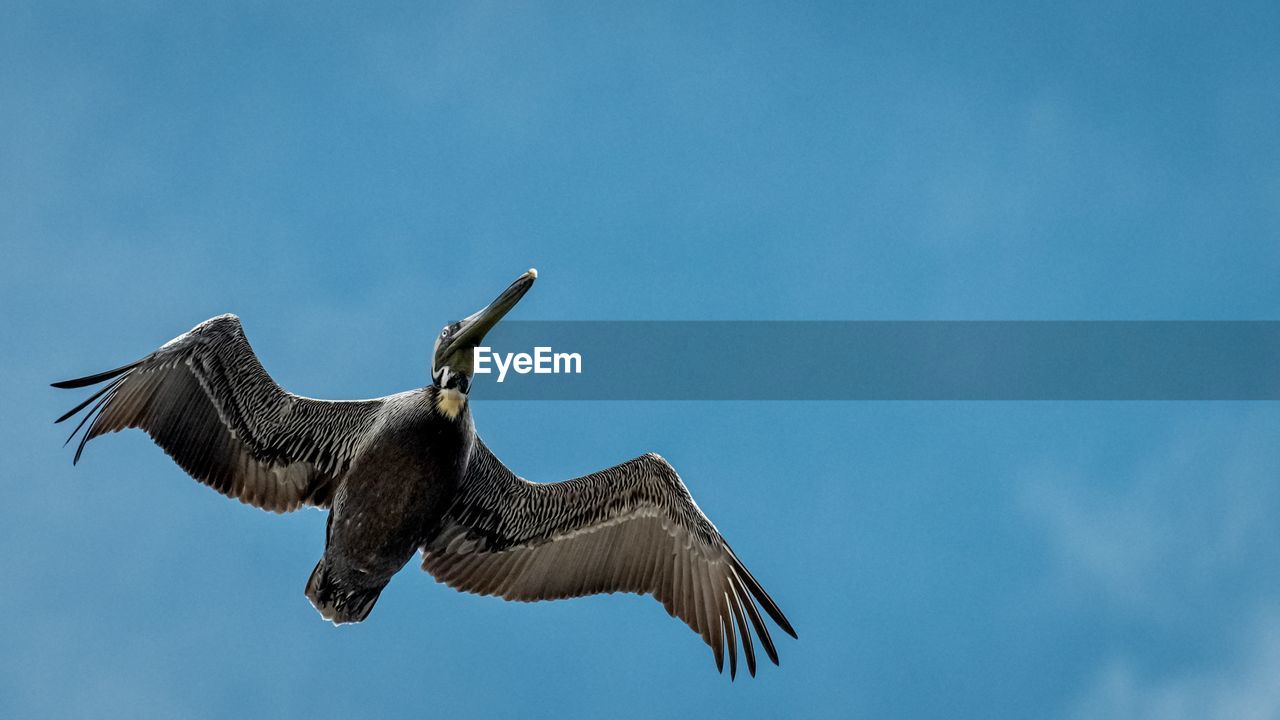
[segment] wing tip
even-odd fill
[[[738,577],[777,626],[793,638],[798,640],[798,635],[788,619],[777,604],[740,559],[730,550],[734,567],[738,572]]]
[[[143,361],[136,361],[120,367],[91,375],[50,383],[51,387],[59,389],[76,389],[100,383],[113,378],[138,366]]]

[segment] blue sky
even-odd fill
[[[525,606],[455,594],[410,567],[394,580],[368,624],[338,630],[321,621],[301,593],[324,537],[321,512],[274,516],[226,501],[189,480],[138,432],[96,441],[75,470],[51,421],[75,399],[46,383],[129,361],[213,314],[236,311],[268,369],[291,391],[334,398],[382,395],[426,383],[430,340],[443,323],[469,313],[530,265],[542,276],[517,313],[527,319],[1275,319],[1280,302],[1280,56],[1274,3],[1218,7],[1093,3],[936,5],[768,4],[382,4],[366,7],[12,2],[0,23],[0,297],[3,304],[0,519],[0,714],[17,717],[450,715],[658,717],[691,714],[917,717],[1272,717],[1280,715],[1280,408],[1273,403],[757,403],[487,402],[474,408],[479,432],[514,469],[535,480],[563,479],[655,450],[672,460],[704,508],[791,617],[802,639],[780,643],[783,666],[731,684],[716,675],[704,645],[650,600],[627,596]]]

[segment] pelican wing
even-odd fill
[[[376,419],[383,400],[333,402],[304,398],[284,391],[268,376],[244,335],[238,318],[229,314],[209,319],[137,362],[95,375],[53,384],[58,388],[79,388],[109,381],[105,386],[56,421],[61,422],[89,408],[67,442],[83,430],[75,456],[77,463],[87,442],[97,436],[127,428],[141,428],[192,477],[230,497],[276,513],[293,510],[304,504],[325,506]]]
[[[439,581],[463,591],[522,601],[547,600],[621,591],[655,596],[670,614],[683,620],[712,648],[718,668],[722,669],[727,645],[732,677],[736,672],[739,636],[750,673],[755,675],[753,628],[770,660],[777,664],[777,652],[755,602],[789,635],[796,635],[787,619],[695,503],[675,470],[662,457],[651,453],[597,473],[559,483],[537,484],[515,476],[477,439],[467,474],[436,538],[423,548],[424,568]]]

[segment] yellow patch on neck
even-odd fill
[[[455,389],[440,389],[436,394],[435,403],[438,410],[447,417],[451,419],[456,419],[459,415],[467,401],[467,395]]]

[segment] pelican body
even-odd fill
[[[339,484],[330,511],[325,552],[308,582],[306,594],[324,617],[336,623],[357,622],[366,618],[385,585],[432,536],[456,494],[475,440],[469,412],[464,406],[453,418],[439,411],[443,391],[433,386],[390,400],[384,428],[358,457]]]
[[[528,292],[538,274],[530,269],[480,312],[445,326],[434,345],[430,386],[369,401],[323,401],[287,393],[270,378],[255,355],[234,314],[209,319],[139,361],[96,375],[53,384],[62,389],[107,383],[56,422],[88,409],[67,442],[81,433],[75,463],[93,437],[127,428],[141,428],[192,477],[226,495],[267,510],[284,513],[307,505],[329,510],[325,548],[306,585],[306,595],[324,618],[339,624],[366,620],[387,583],[419,551],[423,568],[440,581],[459,590],[526,602],[617,592],[651,594],[702,637],[722,671],[727,648],[731,678],[736,674],[739,641],[749,672],[756,674],[753,632],[774,664],[778,654],[757,606],[793,638],[796,631],[693,500],[677,473],[663,458],[651,453],[584,477],[556,483],[533,483],[517,476],[490,452],[476,433],[469,408],[473,353],[488,331]]]

